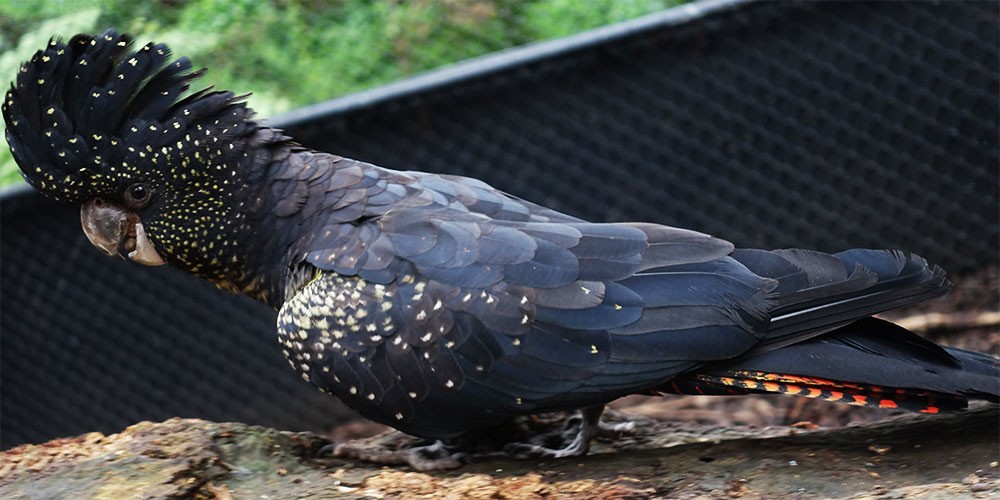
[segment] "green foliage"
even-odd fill
[[[546,1],[531,2],[526,9],[524,20],[525,27],[538,40],[566,36],[608,24],[637,17],[683,3],[675,0],[661,0],[657,1],[645,0],[550,0]],[[581,8],[582,3],[588,8]]]
[[[75,33],[100,31],[109,26],[134,34],[139,41],[152,40],[169,44],[177,54],[187,55],[200,67],[212,68],[202,82],[242,93],[254,92],[248,101],[263,116],[368,88],[460,60],[519,45],[562,36],[653,12],[677,4],[682,0],[179,0],[19,0],[0,3],[0,82],[12,80],[18,65],[54,35],[68,37]],[[7,147],[0,147],[0,186],[19,178]]]

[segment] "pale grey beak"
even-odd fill
[[[165,263],[164,259],[158,254],[146,235],[143,225],[136,214],[118,205],[96,198],[85,203],[81,209],[81,223],[85,234],[91,243],[107,255],[122,258],[122,250],[126,251],[130,260],[144,265],[157,266]]]

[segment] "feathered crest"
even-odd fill
[[[177,144],[193,124],[218,116],[221,112],[239,108],[239,118],[247,117],[250,112],[231,92],[200,91],[180,99],[193,80],[201,76],[205,70],[191,71],[192,63],[185,56],[170,63],[170,51],[165,45],[151,43],[131,52],[132,37],[110,29],[99,35],[76,35],[67,43],[54,39],[20,68],[17,78],[4,99],[2,110],[7,126],[6,138],[25,179],[37,189],[60,200],[76,203],[110,189],[116,176],[140,163],[145,151],[159,151],[168,144]]]

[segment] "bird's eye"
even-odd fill
[[[150,189],[142,184],[134,184],[127,190],[126,195],[127,200],[130,204],[137,205],[141,205],[148,201],[150,194]]]

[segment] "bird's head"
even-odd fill
[[[235,245],[232,225],[240,223],[240,215],[232,213],[247,179],[241,174],[253,160],[245,144],[258,128],[243,100],[230,92],[204,90],[186,94],[191,81],[202,75],[186,57],[171,61],[168,47],[151,43],[133,50],[130,36],[110,30],[97,36],[77,35],[66,43],[54,39],[22,66],[2,105],[8,143],[26,181],[41,192],[62,201],[82,205],[82,226],[91,242],[109,255],[118,256],[123,252],[134,261],[152,266],[169,262],[195,272],[218,263],[223,245]]]

